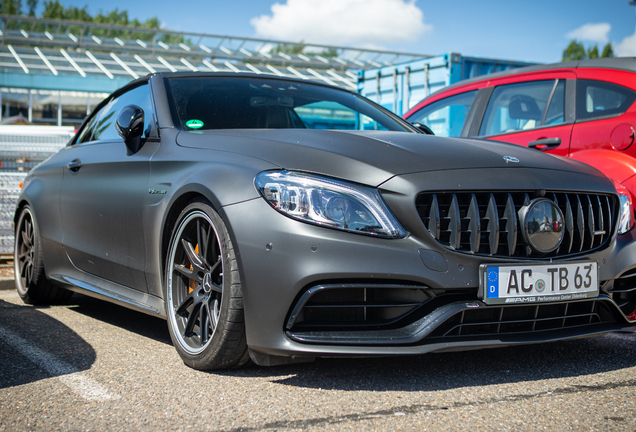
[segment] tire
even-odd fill
[[[167,256],[165,302],[169,330],[174,346],[186,365],[199,370],[227,369],[245,364],[248,357],[244,319],[242,292],[237,262],[228,232],[219,215],[205,202],[196,201],[186,207],[176,222]]]
[[[57,286],[47,279],[44,268],[38,225],[34,215],[29,206],[25,206],[21,211],[15,231],[14,260],[14,267],[16,290],[25,304],[55,304],[67,302],[73,294],[73,292]]]

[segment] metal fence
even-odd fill
[[[14,232],[13,219],[15,208],[20,192],[20,184],[24,179],[29,170],[64,147],[73,135],[74,129],[70,127],[29,126],[0,126],[0,255],[13,254]]]

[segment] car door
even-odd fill
[[[140,151],[129,156],[124,142],[115,129],[115,121],[121,109],[132,103],[144,109],[144,138],[154,126],[153,111],[148,85],[144,84],[112,98],[95,114],[79,133],[77,141],[67,152],[67,165],[63,175],[60,197],[60,204],[63,232],[63,244],[69,258],[77,268],[87,273],[142,291],[146,291],[143,216],[144,199],[148,194],[148,182],[150,170],[150,159],[156,148],[156,143],[143,146]]]
[[[592,149],[618,150],[623,151],[632,157],[636,157],[636,148],[633,144],[635,136],[636,120],[636,107],[632,107],[636,98],[636,92],[622,85],[600,80],[595,76],[587,71],[582,71],[580,75],[587,75],[598,79],[577,79],[576,116],[572,139],[571,152]]]
[[[574,74],[567,72],[561,72],[554,74],[542,74],[530,77],[525,76],[491,82],[492,93],[484,110],[475,116],[470,135],[490,139],[503,141],[535,148],[546,152],[564,156],[568,156],[574,119]]]

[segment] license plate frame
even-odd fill
[[[598,297],[600,290],[598,282],[598,261],[581,261],[562,263],[530,263],[516,264],[512,263],[494,264],[480,264],[480,279],[478,297],[487,305],[502,304],[542,303]]]

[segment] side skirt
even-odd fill
[[[163,299],[100,278],[84,273],[83,278],[92,281],[80,280],[69,276],[57,274],[53,274],[48,277],[57,282],[67,289],[96,298],[107,301],[157,317],[166,318],[164,303]]]

